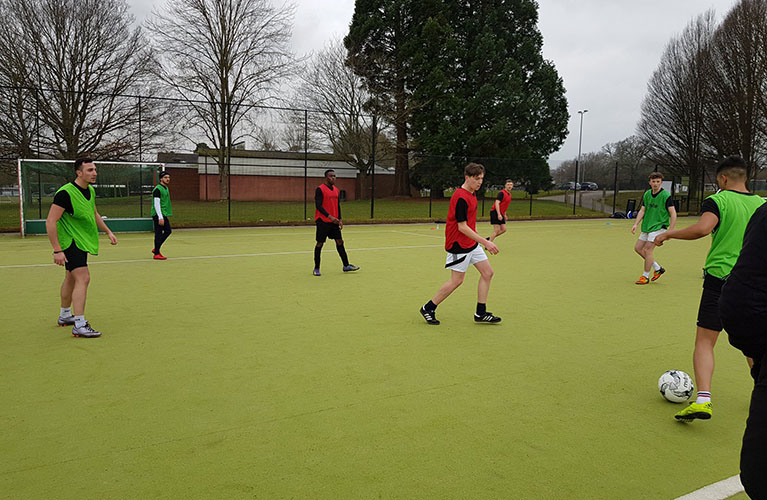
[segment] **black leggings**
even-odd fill
[[[153,218],[155,234],[154,243],[155,254],[161,254],[160,249],[162,245],[170,235],[172,231],[169,217],[164,217],[164,225],[160,225],[158,216],[154,215]]]

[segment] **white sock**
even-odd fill
[[[649,278],[650,273],[649,271],[645,271],[644,273],[643,271],[643,276],[647,278]]]
[[[75,327],[78,328],[85,326],[86,322],[84,315],[79,315],[81,316],[75,316]]]
[[[62,307],[61,309],[60,316],[62,317],[66,317],[71,315],[71,307]]]
[[[653,262],[653,267],[655,271],[657,271],[661,269],[661,267],[657,262]]]
[[[701,404],[711,402],[711,396],[710,392],[706,391],[698,391],[696,400],[696,404]]]

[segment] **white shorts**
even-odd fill
[[[454,271],[465,273],[471,264],[472,265],[487,260],[488,258],[483,249],[479,244],[475,249],[470,252],[462,254],[457,254],[447,253],[445,268]]]
[[[659,230],[647,233],[645,232],[641,232],[639,237],[639,241],[643,241],[654,242],[657,236],[668,231],[665,229],[661,229]]]

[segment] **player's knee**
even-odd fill
[[[76,284],[85,285],[87,286],[90,282],[90,276],[89,272],[85,271],[86,272],[73,273],[73,276]]]
[[[317,242],[316,244],[316,248],[322,248],[324,244],[324,242]]]
[[[336,241],[336,245],[339,246],[339,247],[344,245],[344,241],[341,239],[337,239],[339,240],[334,240]]]
[[[492,279],[494,275],[494,271],[491,267],[487,267],[489,268],[483,270],[481,273],[482,277],[488,280]]]

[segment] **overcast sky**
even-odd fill
[[[577,156],[579,133],[579,110],[588,109],[583,121],[582,152],[596,151],[609,142],[615,142],[634,134],[647,84],[670,37],[680,33],[692,18],[713,7],[720,19],[738,0],[539,0],[539,26],[544,38],[544,57],[553,61],[564,81],[570,110],[569,135],[561,150],[551,155],[552,168],[559,162]],[[354,10],[354,0],[294,0],[296,11],[293,39],[294,52],[299,56],[323,47],[329,39],[345,35]],[[151,12],[152,5],[161,3],[148,0],[128,0],[139,23]]]

